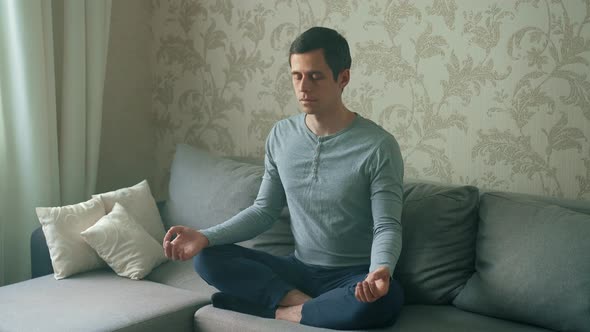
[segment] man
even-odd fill
[[[281,319],[312,326],[336,329],[355,329],[381,327],[393,324],[403,303],[403,291],[391,276],[401,250],[401,214],[403,195],[403,164],[398,144],[392,135],[374,123],[347,109],[342,102],[342,93],[350,79],[351,58],[347,42],[338,32],[327,28],[314,27],[301,34],[291,45],[289,57],[293,85],[303,113],[280,121],[273,127],[266,142],[265,171],[258,195],[253,205],[222,224],[200,231],[181,226],[172,227],[166,235],[163,244],[167,258],[185,260],[194,257],[195,269],[204,280],[221,291],[212,296],[212,306],[270,318]],[[286,204],[289,208],[295,244],[294,255],[278,257],[232,244],[253,237],[270,228]]]

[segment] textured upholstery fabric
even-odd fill
[[[449,187],[436,184],[414,183],[406,183],[404,187],[404,205],[402,217],[403,231],[403,242],[402,253],[393,275],[403,285],[407,304],[450,304],[474,271],[475,249],[475,242],[479,193],[477,188],[469,186]]]
[[[252,204],[257,196],[264,170],[263,165],[217,157],[208,152],[183,144],[179,144],[172,165],[169,192],[169,198],[162,212],[165,223],[169,227],[175,225],[183,225],[197,229],[203,229],[224,222]],[[284,255],[293,252],[293,238],[290,227],[288,212],[285,208],[279,219],[271,229],[252,240],[244,242],[243,246],[265,251],[273,254]]]
[[[479,315],[457,309],[451,306],[410,305],[403,308],[396,324],[389,328],[368,330],[367,332],[496,332],[500,331],[521,332],[551,332],[545,329]],[[195,332],[216,332],[220,331],[245,332],[273,332],[277,331],[296,332],[326,332],[334,330],[316,328],[283,321],[260,318],[253,316],[215,308],[209,305],[198,310],[195,315]]]
[[[61,280],[56,280],[50,275],[7,286],[0,288],[0,331],[12,332],[23,331],[184,331],[192,331],[194,311],[209,301],[208,297],[201,296],[195,293],[147,281],[135,281],[119,277],[111,271],[92,271]]]
[[[482,196],[480,211],[480,221],[477,239],[477,247],[476,272],[453,303],[460,308],[492,316],[525,322],[561,331],[590,331],[590,260],[588,256],[590,249],[590,215],[575,212],[555,205],[540,203],[515,195],[499,193],[490,193]]]
[[[145,279],[148,280],[178,288],[192,291],[198,293],[198,295],[204,298],[210,298],[211,295],[218,291],[213,287],[208,285],[195,271],[193,265],[193,260],[189,260],[187,261],[170,261],[161,265],[152,271]]]

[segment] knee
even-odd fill
[[[370,303],[364,303],[357,305],[350,318],[351,320],[351,326],[358,328],[377,328],[386,326],[392,319],[392,311],[380,300]]]
[[[397,281],[392,279],[390,284],[390,288],[388,293],[382,300],[380,304],[380,308],[377,310],[383,313],[384,318],[383,325],[388,326],[393,324],[396,322],[401,310],[404,303],[404,294],[403,290],[401,286]]]
[[[210,247],[204,249],[197,255],[193,259],[193,265],[194,269],[202,278],[206,280],[210,279],[218,273],[216,271],[221,269],[220,263],[225,261],[219,256],[222,256],[222,252],[221,248],[217,247]]]
[[[390,286],[390,291],[383,297],[372,303],[364,303],[357,307],[353,319],[358,322],[366,322],[370,326],[364,326],[367,328],[377,328],[389,326],[395,323],[403,305],[404,300],[403,291],[397,282],[394,281]]]
[[[211,261],[208,256],[209,256],[207,252],[209,248],[205,248],[198,254],[194,257],[193,258],[193,266],[195,271],[199,274],[206,270],[209,264],[207,263]]]

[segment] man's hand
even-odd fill
[[[196,230],[183,226],[174,226],[168,231],[163,240],[163,246],[166,257],[173,260],[182,260],[184,261],[190,259],[199,253],[203,249],[209,245],[209,241],[203,234]],[[176,235],[173,241],[172,239],[172,235]]]
[[[384,266],[378,268],[372,272],[368,274],[364,281],[357,283],[355,290],[355,297],[361,302],[373,302],[377,300],[387,294],[389,290],[390,280],[390,272],[388,268]]]

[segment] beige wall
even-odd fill
[[[151,67],[150,63],[151,43],[151,32],[150,28],[151,10],[149,1],[139,0],[114,0],[112,6],[110,40],[108,55],[104,100],[100,160],[96,192],[102,192],[128,186],[147,178],[152,185],[155,172],[155,131],[151,106]]]
[[[352,81],[343,96],[349,108],[377,122],[396,136],[402,148],[407,176],[453,183],[468,183],[488,188],[586,200],[590,199],[590,12],[589,1],[424,0],[420,1],[300,0],[269,1],[207,0],[191,1],[153,0],[152,27],[153,110],[156,117],[155,190],[161,197],[165,195],[170,164],[176,143],[185,142],[225,155],[262,156],[265,136],[275,121],[299,112],[290,83],[286,56],[289,44],[296,35],[313,25],[331,26],[342,32],[349,41],[353,58]]]

